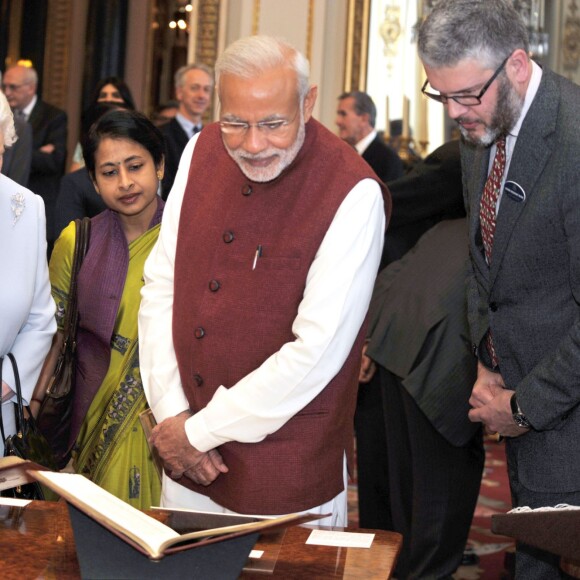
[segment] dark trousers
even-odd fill
[[[379,366],[379,377],[383,399],[388,467],[388,498],[394,531],[403,534],[403,548],[398,561],[396,572],[398,578],[440,579],[450,576],[459,566],[465,546],[479,492],[484,462],[482,435],[479,431],[465,446],[455,447],[439,434],[403,386],[401,379]]]
[[[359,518],[360,528],[391,530],[393,525],[390,510],[387,450],[382,398],[378,372],[368,384],[360,384],[354,421],[357,445],[357,483]]]

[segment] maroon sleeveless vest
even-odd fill
[[[357,153],[313,119],[307,124],[305,142],[296,159],[277,179],[267,183],[250,182],[224,149],[217,123],[204,128],[195,147],[181,213],[175,262],[173,340],[184,391],[194,414],[208,404],[220,384],[228,388],[255,369],[286,343],[295,340],[291,327],[304,292],[308,270],[343,199],[363,177],[377,178]],[[220,475],[209,487],[199,486],[184,477],[178,482],[230,509],[242,513],[279,514],[308,509],[328,501],[343,489],[342,468],[344,450],[352,459],[353,425],[363,334],[361,329],[351,352],[341,371],[310,404],[262,442],[249,444],[230,442],[218,447],[230,472]],[[258,244],[263,252],[253,270],[253,262]],[[390,208],[390,197],[385,187],[385,196]]]

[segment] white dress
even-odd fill
[[[0,285],[0,357],[12,351],[17,361],[25,404],[29,403],[44,360],[50,348],[52,338],[56,330],[55,305],[51,296],[47,262],[46,223],[44,204],[41,198],[5,176],[0,174],[0,270],[2,277]],[[13,404],[12,400],[2,402],[2,412],[6,435],[15,432]],[[14,377],[10,360],[4,359],[2,379],[14,391]],[[3,455],[3,441],[0,441],[0,456]]]

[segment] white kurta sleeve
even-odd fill
[[[145,393],[156,420],[160,422],[189,408],[189,404],[183,391],[173,344],[172,325],[174,266],[180,213],[194,146],[198,136],[196,135],[188,144],[183,152],[179,168],[165,208],[158,240],[146,262],[144,270],[144,284],[138,320],[140,368]]]

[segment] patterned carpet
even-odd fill
[[[513,561],[513,555],[514,543],[513,539],[495,535],[491,531],[491,515],[498,513],[504,513],[510,509],[510,500],[509,487],[506,468],[504,445],[491,441],[485,441],[486,458],[479,497],[474,516],[468,542],[468,546],[479,556],[479,563],[474,565],[460,567],[454,575],[455,580],[508,580],[511,576],[507,569]],[[358,528],[358,508],[356,484],[350,484],[348,493],[349,509],[349,526]]]
[[[491,580],[503,580],[512,577],[507,569],[513,562],[513,552],[515,544],[513,539],[496,535],[491,532],[491,515],[499,513],[504,513],[511,509],[509,486],[507,474],[504,445],[491,441],[485,441],[486,458],[479,497],[470,531],[468,543],[479,557],[479,565],[461,567],[454,576],[457,580],[470,580],[474,579]]]

